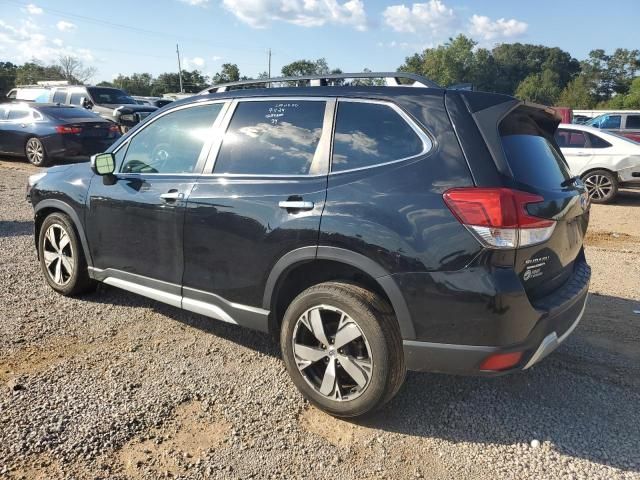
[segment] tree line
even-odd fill
[[[477,90],[508,94],[533,102],[580,109],[603,108],[640,108],[640,76],[636,76],[640,69],[640,50],[616,49],[611,55],[600,49],[590,51],[587,59],[579,61],[561,48],[519,43],[506,43],[497,45],[491,49],[476,47],[478,43],[462,34],[443,44],[409,56],[397,70],[423,75],[445,87],[470,82]],[[40,80],[68,80],[72,83],[84,83],[96,74],[94,69],[86,67],[76,58],[65,56],[50,66],[34,61],[19,65],[0,61],[0,91],[5,93],[16,85],[33,84]],[[99,82],[99,86],[112,86],[123,89],[132,95],[154,96],[181,91],[178,72],[166,72],[155,77],[149,73],[134,73],[130,75],[120,75],[111,81]],[[246,79],[234,63],[225,63],[215,75],[208,77],[198,70],[182,71],[183,90],[188,93],[196,93],[211,85]],[[330,68],[325,58],[314,60],[297,60],[282,67],[281,76],[319,75],[343,72],[338,68]],[[262,72],[256,78],[267,78],[267,72]],[[373,80],[364,81],[360,84],[377,84]]]

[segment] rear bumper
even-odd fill
[[[470,345],[446,343],[436,343],[417,340],[403,340],[403,347],[406,366],[410,370],[466,375],[499,375],[528,368],[540,361],[558,347],[574,330],[583,316],[587,301],[590,276],[590,268],[583,260],[576,268],[573,277],[564,286],[544,300],[544,304],[536,304],[533,308],[540,317],[524,340],[509,344],[496,346],[486,345]],[[481,369],[482,362],[488,357],[497,353],[510,353],[513,352],[523,352],[519,362],[510,369],[498,371],[486,371]]]

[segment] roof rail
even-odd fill
[[[362,72],[360,73],[346,73],[334,74],[314,75],[291,77],[279,77],[263,79],[256,79],[246,80],[214,85],[203,90],[198,94],[218,93],[236,89],[259,88],[271,88],[274,84],[285,83],[285,86],[298,86],[297,84],[301,82],[307,82],[307,86],[332,86],[341,84],[340,80],[351,79],[384,79],[385,86],[406,86],[436,88],[441,88],[438,84],[422,76],[416,74],[400,72]],[[400,78],[414,81],[409,84],[399,82]]]

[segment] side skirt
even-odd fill
[[[259,308],[231,302],[215,294],[170,283],[114,269],[100,269],[93,267],[89,267],[89,276],[93,279],[170,305],[215,319],[268,333],[268,323],[269,311]]]

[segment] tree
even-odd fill
[[[44,66],[41,62],[35,61],[28,62],[18,67],[15,72],[15,85],[33,85],[40,81],[47,81],[64,80],[64,77],[59,66]]]
[[[514,95],[521,99],[546,105],[554,105],[560,94],[559,80],[556,72],[547,69],[540,73],[532,74],[525,78],[518,86]]]
[[[150,96],[153,86],[154,80],[151,74],[147,73],[135,73],[130,76],[126,76],[120,75],[112,81],[114,87],[124,90],[132,95]]]
[[[59,56],[58,65],[61,71],[63,78],[74,84],[78,83],[83,84],[87,82],[95,75],[96,71],[95,67],[85,67],[82,61],[76,57],[67,55]]]
[[[18,67],[14,64],[10,62],[0,62],[0,95],[3,99],[12,87],[15,85],[16,73]]]
[[[283,76],[288,77],[329,74],[330,72],[327,62],[323,57],[315,61],[305,60],[298,60],[282,67],[281,72]]]
[[[557,105],[568,107],[575,109],[591,109],[595,104],[594,96],[592,95],[590,85],[587,78],[583,75],[579,75],[575,79],[568,83],[566,87],[562,91],[557,101]]]
[[[159,75],[153,83],[151,91],[151,96],[160,96],[165,93],[173,93],[180,92],[180,83],[178,73],[168,72]],[[209,86],[209,78],[205,76],[198,70],[189,71],[183,70],[182,73],[184,91],[188,93],[197,93]]]
[[[422,54],[416,54],[407,58],[399,70],[422,75],[443,86],[467,82],[473,82],[472,73],[475,69],[473,50],[477,43],[462,34],[435,48],[425,49]]]
[[[218,74],[217,72],[212,79],[212,83],[215,85],[216,84],[226,83],[238,81],[240,78],[240,72],[238,67],[236,64],[226,63],[221,66],[221,70]]]

